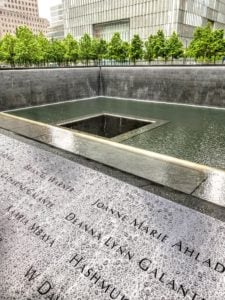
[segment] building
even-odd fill
[[[52,39],[63,39],[64,37],[64,31],[63,12],[63,5],[61,4],[53,6],[50,9],[51,18],[49,30],[48,35],[48,37]]]
[[[4,36],[7,33],[15,34],[17,27],[23,25],[27,26],[35,33],[43,32],[46,36],[48,30],[49,22],[45,19],[39,17],[39,13],[37,0],[0,0],[0,36]]]
[[[129,40],[134,34],[138,34],[145,40],[150,34],[154,34],[160,29],[164,30],[167,36],[171,35],[173,31],[177,32],[183,40],[189,40],[192,38],[194,27],[205,25],[209,20],[215,28],[225,28],[225,0],[64,0],[65,34],[71,33],[74,37],[79,38],[85,33],[95,36],[102,37],[109,41],[114,32],[120,32],[124,40]]]

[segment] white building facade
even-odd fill
[[[179,34],[182,39],[191,39],[195,27],[204,25],[210,21],[215,28],[225,28],[225,0],[63,0],[64,10],[64,20],[65,34],[70,33],[75,37],[79,38],[85,33],[96,36],[102,37],[109,41],[114,32],[120,32],[124,40],[130,40],[134,34],[138,34],[145,40],[150,34],[154,34],[161,28],[168,37],[175,31]]]
[[[45,19],[39,17],[38,3],[37,0],[0,0],[0,37],[8,33],[15,34],[17,26],[25,25],[29,27],[34,33],[39,34],[37,33],[42,32],[46,35],[48,30],[49,22]]]

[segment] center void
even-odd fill
[[[112,138],[117,136],[142,127],[147,125],[152,124],[152,122],[142,121],[142,120],[123,117],[111,115],[103,114],[98,116],[92,117],[85,119],[68,123],[62,125],[60,126],[64,127],[81,131],[100,136],[107,138]]]

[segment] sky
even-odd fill
[[[60,3],[62,3],[62,1],[60,0],[38,0],[39,9],[40,17],[47,18],[49,21],[50,19],[50,6],[56,5]]]

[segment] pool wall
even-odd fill
[[[225,66],[209,67],[200,66],[202,67],[175,67],[158,66],[154,67],[120,67],[114,68],[106,67],[102,68],[102,95],[116,97],[140,99],[182,103],[212,106],[225,107]]]
[[[25,70],[6,70],[0,71],[0,111],[14,108],[37,105],[62,101],[73,99],[92,97],[95,97],[99,95],[99,83],[100,75],[99,68],[65,68],[61,69],[37,69],[33,70],[29,69]]]
[[[212,106],[225,107],[225,67],[180,67],[164,66],[162,67],[102,67],[100,71],[99,67],[85,68],[40,69],[30,70],[6,70],[0,71],[0,111],[10,109],[22,107],[38,105],[76,99],[100,96],[106,96],[172,102]]]

